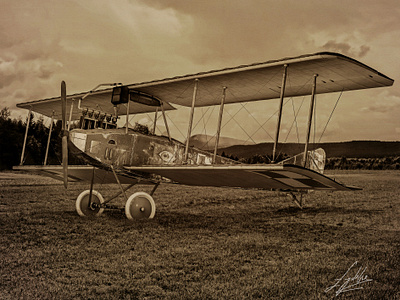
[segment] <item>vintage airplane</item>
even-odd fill
[[[46,165],[49,144],[48,143],[44,166],[23,166],[28,126],[26,131],[20,166],[15,166],[15,170],[31,171],[63,180],[66,188],[69,181],[90,181],[90,189],[83,191],[76,199],[76,210],[80,216],[98,216],[107,208],[115,208],[108,203],[122,193],[126,199],[125,212],[128,219],[153,218],[155,214],[155,204],[152,196],[160,183],[166,182],[197,186],[232,187],[287,191],[298,205],[302,206],[301,192],[312,190],[349,191],[357,188],[346,186],[324,175],[325,153],[322,149],[308,151],[315,96],[317,94],[390,86],[395,82],[388,77],[353,59],[337,53],[319,53],[259,63],[148,82],[127,85],[111,84],[101,90],[102,84],[89,92],[67,95],[64,81],[61,85],[61,97],[21,103],[16,107],[29,109],[28,119],[33,111],[52,118],[52,125],[54,119],[62,119],[62,166]],[[279,111],[273,155],[275,160],[282,116],[283,97],[294,97],[311,95],[304,153],[279,163],[256,165],[242,164],[217,155],[224,104],[273,99],[280,99]],[[195,107],[220,106],[214,151],[210,152],[190,147],[190,142]],[[165,111],[174,109],[173,104],[191,107],[186,142],[182,143],[171,137]],[[130,129],[128,125],[129,115],[154,112],[156,123],[158,111],[162,113],[167,136],[155,136],[155,123],[153,132],[141,132]],[[105,200],[93,186],[99,183],[118,183],[120,194]],[[126,191],[138,182],[155,185],[151,193],[137,192],[128,197]],[[88,165],[68,166],[68,152],[82,158]],[[126,128],[117,128],[117,119],[126,114]],[[71,121],[79,120],[80,128],[70,130]],[[285,83],[290,74],[290,85]],[[201,89],[207,91],[198,96]]]

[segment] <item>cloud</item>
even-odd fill
[[[343,1],[248,0],[189,1],[183,0],[84,0],[56,1],[50,0],[34,1],[7,1],[0,13],[0,105],[14,106],[16,102],[39,99],[58,95],[59,81],[66,80],[69,93],[85,91],[103,82],[122,82],[126,84],[175,76],[267,60],[322,51],[339,52],[357,59],[363,57],[363,62],[390,76],[395,74],[400,67],[399,59],[395,55],[400,45],[399,10],[393,9],[398,6],[397,1]],[[364,113],[354,117],[354,122],[370,118],[377,120],[386,113],[392,116],[397,104],[391,97],[400,95],[399,89],[396,85],[387,94],[381,95],[388,102],[382,104],[373,97],[378,94],[351,94],[351,100],[343,104],[343,116],[351,110]],[[341,129],[348,123],[340,115],[337,119]],[[342,134],[331,131],[329,138],[340,138]],[[182,126],[187,126],[187,115],[181,114]],[[358,129],[352,129],[347,136]]]
[[[363,57],[369,52],[370,48],[369,46],[363,45],[360,46],[359,49],[354,49],[354,47],[348,43],[342,42],[337,42],[333,40],[330,40],[322,46],[323,49],[334,52],[337,52],[350,56],[362,58]]]
[[[364,107],[361,108],[361,111],[365,113],[365,112],[369,112],[385,114],[400,114],[400,97],[392,94],[388,91],[383,91],[385,92],[380,93],[377,98],[371,105]]]
[[[49,80],[51,80],[54,74],[62,68],[62,64],[50,58],[20,59],[17,55],[11,59],[5,59],[0,56],[0,76],[2,79],[0,82],[0,90],[7,89],[17,85],[28,90],[32,88],[31,84],[42,84]]]
[[[16,64],[15,60],[4,59],[0,57],[0,77],[2,78],[0,82],[0,89],[1,89],[6,86],[7,86],[17,78]]]
[[[52,34],[54,23],[52,27],[44,20],[49,20],[48,11],[48,7],[41,7],[36,3],[25,1],[11,1],[2,7],[2,11],[0,17],[0,39],[3,41],[0,44],[0,89],[1,101],[0,105],[14,108],[16,103],[21,101],[34,100],[50,96],[53,89],[50,86],[55,78],[55,74],[59,73],[63,66],[58,57],[60,50],[57,35]]]

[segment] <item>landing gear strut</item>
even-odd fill
[[[304,192],[300,192],[297,196],[294,192],[290,192],[287,194],[296,205],[301,209],[303,209],[303,205],[305,204],[305,199],[303,197]]]

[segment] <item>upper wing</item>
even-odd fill
[[[234,187],[273,190],[353,190],[359,188],[345,186],[317,172],[301,167],[293,165],[209,165],[205,166],[154,166],[132,167],[125,167],[128,171],[156,174],[170,179],[175,182],[187,185],[200,186]]]
[[[271,61],[212,71],[148,82],[139,83],[128,85],[133,89],[157,97],[165,103],[167,109],[173,109],[167,103],[190,106],[192,101],[194,80],[198,78],[198,94],[195,106],[202,106],[215,105],[220,104],[223,86],[227,88],[225,103],[234,103],[279,98],[282,79],[283,66],[288,64],[287,82],[285,92],[286,97],[301,96],[311,94],[313,75],[318,73],[316,93],[325,93],[388,86],[392,85],[394,81],[388,77],[369,67],[355,60],[340,54],[324,52]],[[94,108],[113,114],[113,107],[111,103],[112,88],[91,93],[82,102],[82,106]],[[17,104],[17,107],[29,109],[36,111],[47,116],[51,116],[53,110],[59,115],[59,97]],[[154,111],[155,108],[136,103],[131,103],[131,113]],[[82,98],[87,92],[68,96],[69,101]],[[81,115],[75,104],[73,120]],[[124,115],[124,111],[118,113]]]
[[[17,104],[16,106],[20,108],[28,109],[51,118],[54,112],[54,119],[62,119],[61,108],[61,102],[60,97],[55,97],[46,99],[27,102]],[[114,115],[114,107],[111,101],[112,89],[105,89],[107,90],[96,91],[89,94],[81,103],[81,107],[101,111],[101,112]],[[86,96],[88,92],[73,94],[67,96],[67,101],[68,115],[72,105],[72,113],[71,120],[78,120],[82,114],[81,110],[78,107],[78,102],[82,97]],[[150,106],[135,102],[131,102],[129,106],[129,113],[134,114],[152,112],[156,111],[157,107],[153,106]],[[167,103],[164,103],[164,110],[174,110],[175,108],[171,105]],[[126,115],[126,108],[120,107],[118,114],[121,115]]]
[[[389,86],[393,84],[393,80],[371,68],[355,60],[340,54],[326,52],[265,62],[184,76],[144,83],[130,85],[131,88],[148,93],[168,102],[185,106],[191,106],[193,91],[194,80],[199,79],[197,97],[195,107],[221,104],[222,87],[227,87],[225,103],[235,103],[279,98],[282,82],[283,66],[288,64],[287,81],[285,92],[286,97],[302,96],[311,94],[314,74],[318,74],[316,89],[316,93],[320,94],[325,93]]]

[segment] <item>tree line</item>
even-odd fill
[[[388,157],[374,158],[356,158],[336,157],[328,158],[326,164],[326,169],[333,169],[356,170],[400,170],[400,156],[386,156]]]
[[[341,157],[331,157],[326,159],[325,169],[332,170],[336,169],[347,170],[400,170],[400,156],[392,156],[377,158],[347,158],[343,156]],[[266,155],[256,154],[252,156],[247,158],[242,158],[237,156],[226,154],[224,151],[221,156],[243,163],[250,164],[265,164],[272,163],[272,155]],[[290,157],[288,154],[282,153],[277,156],[276,162],[279,162]]]
[[[21,118],[17,119],[10,119],[10,110],[6,107],[0,111],[0,170],[12,169],[12,166],[19,165],[21,157],[27,122],[27,120],[23,121]],[[24,159],[24,164],[35,165],[40,165],[44,163],[45,154],[46,150],[49,133],[49,128],[44,123],[43,118],[35,119],[32,113],[28,126],[28,134],[26,144]],[[47,163],[50,164],[61,164],[61,140],[62,136],[61,125],[61,121],[58,121],[53,124]]]

